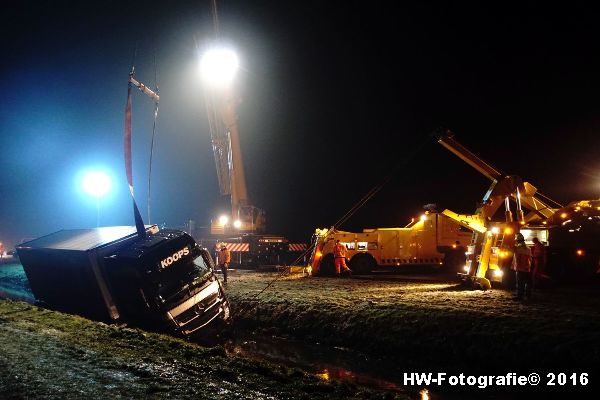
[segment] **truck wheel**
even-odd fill
[[[371,272],[377,265],[375,259],[369,254],[362,253],[354,256],[351,260],[349,264],[349,268],[351,269],[354,274],[366,274]]]
[[[334,255],[331,253],[327,253],[329,254],[324,255],[320,263],[318,275],[321,276],[334,276],[335,274]]]

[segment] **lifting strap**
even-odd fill
[[[131,72],[129,73],[127,101],[125,115],[124,149],[125,167],[129,189],[133,202],[134,216],[137,233],[140,238],[146,238],[145,226],[135,199],[134,193],[132,171],[132,151],[131,147],[132,127],[132,86],[136,87],[151,98],[155,103],[153,128],[152,137],[150,159],[150,166],[148,186],[148,218],[150,221],[150,181],[152,158],[158,111],[159,98],[157,85],[156,91],[153,91],[143,84],[135,79],[134,74],[135,69],[132,62]],[[156,69],[155,71],[155,80],[156,78]]]
[[[132,104],[131,95],[133,72],[132,68],[128,85],[128,91],[125,115],[124,149],[125,167],[129,190],[132,197],[135,222],[137,233],[140,238],[145,239],[146,237],[146,233],[143,221],[138,208],[134,195],[132,172],[132,163],[131,140],[132,128],[131,124],[132,114]]]
[[[155,74],[155,96],[149,96],[154,99],[155,106],[154,111],[152,134],[150,150],[149,166],[148,181],[147,204],[148,223],[151,224],[151,186],[152,166],[156,128],[156,125],[158,113],[159,98],[158,79],[157,75],[158,75],[156,63],[156,48],[155,50],[154,58]]]

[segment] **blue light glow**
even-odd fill
[[[91,171],[84,175],[82,183],[84,191],[89,194],[98,198],[103,196],[109,192],[112,184],[109,176],[103,172],[99,171]]]

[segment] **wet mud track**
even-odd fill
[[[108,397],[121,398],[267,399],[326,398],[409,398],[397,390],[372,389],[378,385],[363,385],[349,381],[338,383],[325,375],[306,374],[305,361],[294,364],[277,357],[270,360],[258,351],[249,351],[247,339],[236,339],[238,343],[245,342],[247,346],[230,343],[211,348],[207,348],[175,338],[118,325],[108,325],[48,310],[26,303],[3,300],[0,305],[0,398],[104,398]],[[18,299],[32,298],[25,281],[19,277],[17,265],[0,271],[0,287]],[[272,339],[269,346],[277,346],[276,340]],[[258,341],[264,346],[266,339],[262,338]]]

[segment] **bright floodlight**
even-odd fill
[[[242,222],[239,220],[235,220],[233,226],[234,224],[234,227],[238,229],[241,228]]]
[[[110,189],[111,185],[111,181],[109,176],[102,172],[94,171],[86,174],[83,179],[83,188],[85,192],[98,198],[106,194]]]
[[[225,225],[227,224],[229,219],[226,215],[222,215],[221,217],[220,215],[219,221],[221,225]]]
[[[204,80],[208,83],[216,86],[229,84],[233,79],[237,71],[239,65],[237,55],[232,50],[224,48],[214,48],[208,50],[202,57],[200,64],[200,69]]]

